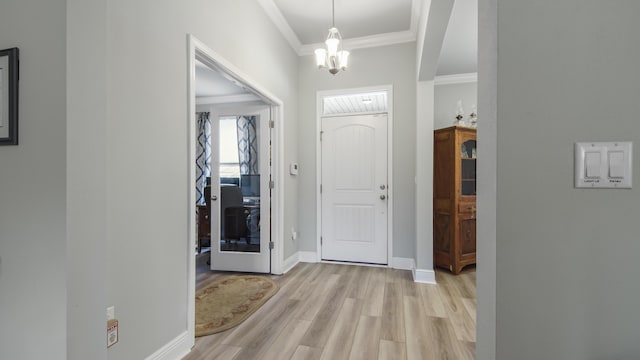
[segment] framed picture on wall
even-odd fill
[[[18,48],[11,48],[9,49],[0,50],[0,145],[18,145],[18,91],[19,69],[19,52]]]

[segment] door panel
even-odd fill
[[[255,133],[249,135],[257,137],[257,145],[252,139],[248,145],[244,140],[240,146],[258,146],[258,174],[253,170],[251,175],[239,175],[239,184],[222,184],[213,181],[215,172],[218,180],[221,169],[219,159],[219,153],[212,157],[212,184],[220,184],[215,187],[218,201],[212,201],[212,231],[211,270],[268,273],[270,269],[271,252],[269,248],[271,237],[270,210],[271,199],[269,185],[271,170],[270,164],[271,160],[270,146],[271,136],[269,125],[270,110],[268,106],[257,114]],[[212,134],[212,143],[220,141],[220,133]],[[215,145],[211,147],[218,153],[219,145]],[[240,111],[235,114],[247,115]],[[213,130],[220,128],[211,126]],[[212,187],[212,196],[214,192]]]
[[[322,238],[322,259],[387,264],[387,198],[388,194],[387,179],[387,114],[351,116],[322,118]]]

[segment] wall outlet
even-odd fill
[[[296,240],[297,238],[297,233],[294,228],[291,228],[291,238],[292,240]]]
[[[106,311],[107,321],[116,319],[115,318],[115,306],[109,306]]]
[[[111,347],[112,346],[118,342],[118,321],[114,319],[113,320],[109,320],[107,323],[107,348]]]

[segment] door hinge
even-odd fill
[[[270,179],[269,186],[270,189],[274,189],[275,187],[275,183],[272,179],[271,181]]]
[[[272,250],[274,249],[274,242],[272,241],[270,242],[269,243],[269,249]]]
[[[273,129],[275,126],[275,122],[274,120],[270,120],[269,123],[269,128]]]
[[[320,141],[324,140],[323,139],[323,131],[320,131]]]
[[[320,184],[320,192],[322,195],[323,189],[322,184]]]
[[[323,238],[321,235],[320,240],[322,246],[323,243]]]

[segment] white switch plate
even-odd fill
[[[575,144],[574,158],[575,172],[575,188],[632,188],[632,142],[579,142]],[[610,159],[614,159],[613,163]]]
[[[107,321],[115,319],[115,307],[113,306],[111,306],[107,308],[106,313],[107,317]]]

